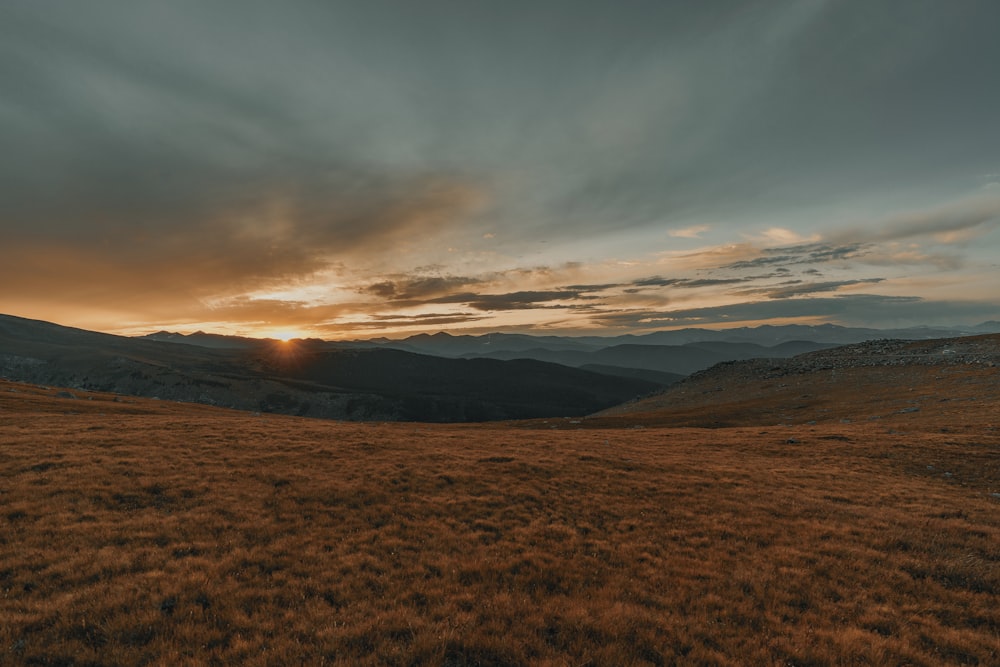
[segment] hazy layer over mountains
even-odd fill
[[[964,330],[923,328],[885,331],[832,326],[769,326],[724,330],[689,329],[609,338],[490,334],[479,336],[419,335],[400,340],[381,339],[331,342],[311,339],[285,342],[199,333],[184,335],[164,331],[138,338],[113,336],[0,314],[0,376],[14,380],[270,412],[339,419],[372,420],[473,421],[586,415],[660,390],[691,374],[725,361],[765,358],[786,358],[843,344],[882,338],[926,339],[1000,330],[1000,323],[990,322]]]
[[[481,335],[421,334],[401,339],[380,338],[325,343],[338,348],[386,348],[450,358],[533,359],[609,374],[643,378],[665,385],[673,384],[682,377],[724,361],[758,358],[784,358],[841,345],[883,338],[921,340],[1000,331],[1000,322],[988,322],[972,327],[948,329],[923,327],[887,330],[842,327],[834,325],[805,326],[797,325],[746,327],[722,330],[692,328],[641,335],[569,337],[495,333]],[[215,348],[246,348],[260,343],[254,339],[199,333],[185,335],[163,331],[145,337],[155,340],[179,342]]]

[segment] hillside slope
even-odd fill
[[[665,425],[709,427],[840,421],[882,420],[889,424],[910,424],[936,421],[947,415],[959,415],[965,421],[1000,426],[1000,334],[919,341],[879,340],[800,355],[789,359],[762,359],[723,363],[696,374],[654,396],[603,411],[587,420],[593,425]]]

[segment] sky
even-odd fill
[[[696,326],[711,328],[797,323],[857,326],[969,325],[1000,318],[1000,44],[1000,4],[992,0],[655,0],[188,1],[6,0],[0,4],[0,312],[112,333],[141,334],[163,329],[275,337],[365,338],[441,331],[611,335]]]

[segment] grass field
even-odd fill
[[[1000,655],[1000,431],[965,419],[953,425],[924,420],[911,430],[876,422],[725,428],[582,429],[493,425],[350,424],[245,413],[79,392],[74,397],[55,398],[56,391],[0,382],[0,664],[71,665],[305,664],[366,665],[998,665]]]

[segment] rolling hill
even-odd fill
[[[937,420],[951,415],[979,424],[1000,426],[1000,334],[983,335],[922,341],[878,340],[799,355],[788,359],[761,359],[727,362],[695,374],[655,395],[594,414],[590,424],[698,426],[707,427],[869,421],[901,426]]]
[[[888,338],[923,340],[1000,331],[1000,324],[992,321],[970,327],[942,328],[920,327],[886,330],[829,325],[768,325],[717,330],[694,328],[607,337],[535,335],[492,333],[482,335],[420,334],[401,339],[377,338],[324,343],[338,349],[393,349],[448,358],[532,359],[580,368],[603,368],[600,372],[627,377],[643,377],[667,386],[679,376],[688,375],[720,362],[756,358],[784,358],[841,345]],[[214,348],[248,348],[259,344],[258,340],[200,332],[186,335],[162,331],[143,337],[151,340],[178,342]],[[635,370],[652,372],[638,376]]]

